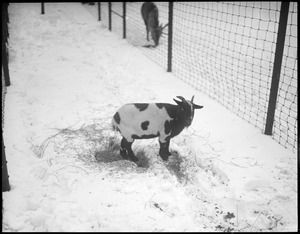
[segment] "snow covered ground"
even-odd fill
[[[9,53],[11,85],[7,90],[5,102],[4,137],[11,191],[3,193],[3,212],[2,231],[287,231],[298,231],[297,202],[297,154],[283,148],[268,136],[262,135],[259,130],[239,118],[220,105],[176,78],[143,55],[141,51],[105,28],[79,3],[47,3],[45,16],[40,14],[40,3],[11,3],[9,7],[10,23]],[[130,102],[171,102],[177,94],[189,98],[195,93],[195,103],[203,105],[203,109],[197,111],[191,127],[172,140],[170,146],[172,154],[168,163],[163,162],[158,155],[158,139],[142,140],[134,142],[133,149],[140,160],[137,164],[121,159],[118,152],[120,135],[110,129],[110,119],[121,105]]]

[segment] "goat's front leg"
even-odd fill
[[[130,142],[128,141],[123,137],[121,141],[121,147],[120,152],[121,156],[125,159],[128,159],[135,162],[139,160],[138,159],[134,154],[132,150],[131,146],[133,142],[134,141]]]
[[[169,151],[169,147],[170,141],[169,139],[164,142],[161,142],[161,140],[159,140],[160,147],[159,154],[164,161],[167,161],[169,156],[172,154]]]
[[[149,28],[147,24],[148,23],[144,23],[146,24],[146,38],[148,42],[149,40]]]

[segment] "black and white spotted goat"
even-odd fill
[[[134,154],[131,147],[132,144],[135,139],[147,139],[157,137],[159,137],[159,141],[160,147],[159,154],[163,160],[167,161],[170,154],[169,149],[170,139],[176,136],[186,127],[191,125],[194,115],[194,110],[203,108],[204,107],[193,103],[194,95],[190,101],[180,96],[176,97],[181,100],[172,99],[178,104],[176,105],[165,103],[133,103],[124,105],[114,114],[112,122],[113,128],[121,133],[122,136],[120,153],[123,158],[132,160],[133,161],[137,161],[138,159]]]

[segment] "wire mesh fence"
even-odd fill
[[[272,72],[272,64],[274,55],[276,40],[276,24],[271,24],[267,21],[259,21],[259,15],[262,15],[263,7],[254,7],[255,2],[246,2],[234,3],[224,2],[222,3],[214,2],[200,3],[178,3],[174,10],[174,17],[181,19],[174,27],[174,40],[181,41],[174,50],[174,73],[192,85],[218,101],[226,107],[256,126],[263,129],[265,124],[270,79]],[[275,4],[270,12],[278,18],[279,12]],[[190,14],[197,17],[190,17]],[[192,22],[190,18],[194,19]]]
[[[280,81],[278,94],[277,105],[275,116],[273,136],[274,139],[279,142],[286,147],[296,147],[297,141],[297,82],[298,78],[297,67],[298,58],[297,37],[297,9],[298,3],[293,1],[290,5],[285,42]]]
[[[205,93],[253,125],[264,131],[266,124],[267,114],[275,55],[281,6],[281,2],[174,2],[173,15],[173,46],[172,71],[176,76],[197,89]],[[272,137],[283,146],[296,150],[297,146],[297,10],[298,2],[291,2],[289,8],[288,20],[284,50]],[[139,48],[151,59],[164,68],[167,67],[168,42],[167,37],[161,39],[158,47],[151,49],[142,47],[146,44],[146,30],[141,14],[141,8],[142,2],[128,2],[126,18],[127,40],[133,45]],[[113,14],[112,21],[112,30],[122,36],[122,3],[114,2],[111,7],[120,13],[120,15]],[[168,2],[155,2],[159,10],[159,22],[168,23]],[[101,12],[104,25],[107,25],[108,3],[102,3]]]

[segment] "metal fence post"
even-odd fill
[[[10,81],[9,69],[8,62],[8,50],[6,45],[7,44],[2,42],[2,65],[4,77],[5,83],[6,86],[10,86],[11,82]]]
[[[5,154],[3,138],[3,134],[2,136],[2,140],[1,138],[2,142],[2,192],[9,191],[10,189],[9,181],[8,177],[7,163]]]
[[[8,26],[7,24],[9,19],[8,16],[8,3],[2,3],[1,7],[1,11],[2,29],[2,66],[5,84],[5,86],[10,86],[10,79],[8,61],[8,53],[7,42],[8,42],[7,38],[9,37],[9,33]]]
[[[101,21],[101,2],[98,2],[98,21]]]
[[[270,92],[268,108],[266,123],[265,130],[265,134],[268,135],[272,135],[273,125],[277,99],[277,98],[280,76],[284,47],[286,32],[287,24],[289,9],[289,2],[282,1],[281,6],[279,22],[277,40],[275,54],[273,71]]]
[[[111,2],[108,2],[108,19],[109,17],[108,21],[109,25],[108,24],[109,27],[110,32],[111,30],[111,19],[112,21],[111,14]]]
[[[8,8],[9,3],[2,3],[1,7],[2,9],[1,8],[2,14],[2,30],[3,34],[2,34],[5,40],[6,43],[7,41],[8,36],[9,38],[8,22],[9,24]]]
[[[9,68],[8,63],[8,56],[7,39],[9,36],[8,24],[9,20],[8,11],[8,2],[7,4],[6,2],[1,4],[1,11],[2,31],[2,67],[4,76],[5,86],[9,86],[10,84]],[[1,134],[2,159],[2,192],[10,191],[10,187],[8,177],[7,163],[5,153],[3,137],[3,134]],[[3,113],[2,111],[2,121],[3,119]],[[2,87],[2,92],[4,91]],[[4,97],[2,93],[2,98]],[[1,103],[4,104],[4,102]]]
[[[123,2],[123,37],[125,40],[126,36],[126,2]]]
[[[172,70],[172,47],[173,29],[173,1],[169,2],[169,8],[168,31],[168,59],[167,72],[171,72]]]
[[[45,12],[44,2],[41,2],[41,14],[44,14]]]
[[[4,3],[6,10],[5,9],[6,13],[6,20],[9,24],[8,8],[9,3]]]

